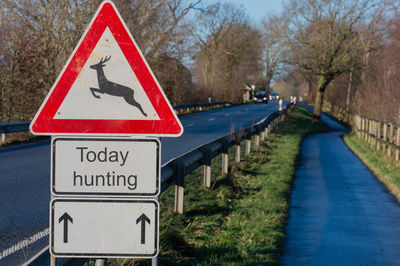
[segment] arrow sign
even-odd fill
[[[72,224],[73,223],[73,219],[72,218],[66,211],[59,219],[59,223],[62,223],[60,222],[64,221],[64,232],[63,241],[64,243],[68,243],[68,222],[69,220]]]
[[[51,201],[50,210],[50,253],[56,257],[112,258],[151,258],[157,256],[159,243],[159,203],[153,199],[129,199],[107,198],[60,198],[56,197]],[[68,225],[73,222],[73,226]]]
[[[145,244],[145,224],[146,222],[150,224],[150,220],[144,213],[136,220],[136,224],[139,224],[137,223],[141,222],[141,244]]]

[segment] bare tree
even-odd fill
[[[358,86],[356,101],[353,108],[356,112],[370,117],[389,122],[400,123],[400,91],[399,87],[400,81],[400,14],[398,13],[389,23],[388,35],[383,45],[369,55],[369,59],[370,63],[368,69],[359,74],[361,81]]]
[[[186,23],[184,19],[187,14],[199,4],[203,0],[142,0],[138,1],[124,0],[120,0],[115,3],[120,8],[121,14],[125,19],[127,24],[146,57],[151,58],[155,58],[160,55],[165,53],[170,47],[182,40],[182,36],[189,33],[181,30]]]
[[[3,79],[1,83],[2,121],[26,120],[31,118],[56,77],[67,57],[72,50],[72,43],[76,43],[88,20],[88,14],[93,12],[94,3],[80,3],[80,1],[45,1],[23,0],[12,1],[4,0],[0,5],[2,24],[4,28],[2,38],[7,39],[0,44],[1,64]]]
[[[289,99],[291,95],[292,96],[300,96],[302,97],[307,95],[309,89],[309,85],[303,74],[303,73],[298,70],[295,70],[290,72],[286,75],[285,76],[278,79],[276,81],[274,85],[274,91],[279,93],[280,97],[284,99]]]
[[[0,69],[2,76],[0,83],[0,113],[2,121],[30,120],[46,94],[69,56],[101,1],[97,0],[84,1],[80,0],[40,0],[5,0],[0,2],[0,16],[2,35],[0,43]],[[181,48],[182,43],[188,33],[188,24],[183,18],[202,0],[138,0],[134,1],[122,0],[117,0],[116,4],[121,12],[123,17],[149,62],[156,69],[156,73],[166,71],[165,68],[157,67],[158,64],[165,64],[165,60],[170,57],[173,62],[173,54],[178,54]],[[189,77],[184,70],[182,76]],[[174,70],[169,67],[168,71]],[[166,58],[165,54],[170,54]]]
[[[283,14],[279,16],[274,15],[263,21],[263,57],[265,68],[265,89],[269,94],[270,90],[271,81],[275,78],[280,76],[284,72],[284,68],[287,55],[288,51],[288,48],[283,30],[287,25],[287,18]]]
[[[370,0],[293,0],[289,2],[288,11],[292,20],[288,28],[287,35],[292,51],[293,58],[297,65],[305,72],[317,77],[314,116],[320,119],[322,104],[327,86],[342,74],[364,67],[362,58],[365,52],[370,50],[373,45],[373,38],[376,34],[378,22],[383,18],[384,6],[380,1]]]
[[[201,13],[198,19],[197,42],[200,50],[196,56],[196,60],[194,68],[194,73],[202,93],[220,100],[229,100],[236,101],[240,100],[243,93],[243,88],[246,83],[257,78],[261,73],[260,61],[261,55],[261,36],[259,32],[249,24],[243,10],[237,8],[231,5],[225,5],[217,4],[208,8],[205,12]]]

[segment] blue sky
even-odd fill
[[[282,0],[218,0],[221,2],[230,2],[234,4],[239,6],[242,5],[246,10],[248,15],[254,22],[259,23],[261,22],[264,17],[268,14],[280,12],[282,9]]]

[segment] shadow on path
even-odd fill
[[[332,128],[331,132],[313,135],[306,138],[302,144],[300,163],[296,171],[296,175],[292,189],[289,216],[286,232],[287,236],[284,246],[284,254],[281,258],[282,265],[400,265],[400,206],[395,199],[358,158],[351,151],[340,136],[347,130],[328,116],[323,115],[321,119]]]

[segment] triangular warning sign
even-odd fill
[[[30,126],[31,133],[38,135],[134,135],[159,136],[180,136],[183,132],[183,128],[145,59],[112,1],[103,1],[89,25],[41,106]]]

